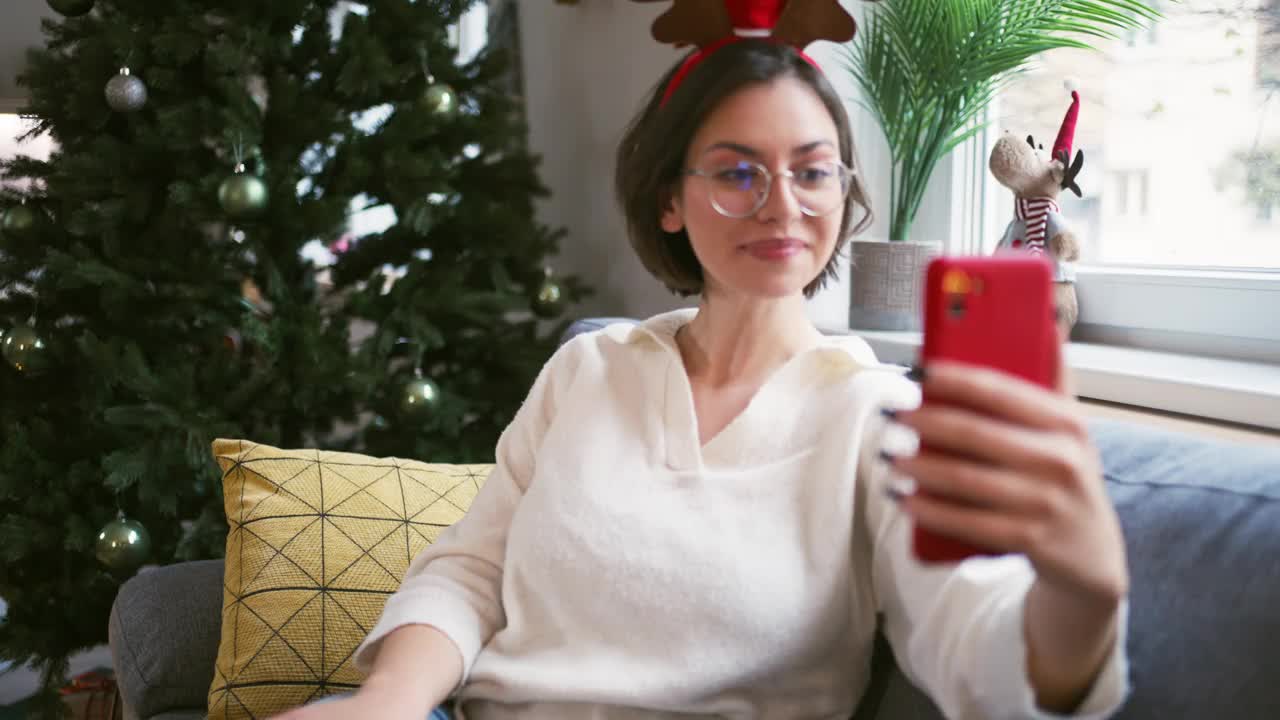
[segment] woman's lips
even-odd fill
[[[804,250],[807,246],[804,242],[794,238],[772,238],[764,240],[755,241],[743,246],[744,250],[756,258],[767,260],[779,260],[788,258]]]

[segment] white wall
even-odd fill
[[[44,43],[39,27],[40,18],[54,14],[43,0],[0,0],[0,98],[0,113],[14,113],[23,105],[25,94],[16,84],[16,76],[24,66],[26,49]]]
[[[615,148],[623,130],[659,77],[683,54],[652,39],[649,27],[670,3],[640,3],[629,0],[581,0],[576,6],[533,0],[519,3],[524,77],[532,149],[543,157],[542,176],[553,194],[541,207],[543,221],[568,230],[557,267],[561,272],[581,274],[595,285],[598,294],[573,311],[578,315],[620,315],[641,317],[695,302],[671,295],[647,273],[631,251],[612,191]],[[838,48],[830,43],[818,43],[808,49],[848,101],[864,177],[869,186],[878,219],[866,237],[887,237],[888,155],[880,128],[854,103],[855,89],[840,68]],[[928,193],[917,224],[917,237],[947,240],[949,212],[952,201],[949,189],[950,165],[945,162],[936,175],[941,179]],[[810,316],[822,327],[847,328],[849,288],[847,270],[839,282],[827,288],[810,302]],[[844,0],[844,4],[860,17],[861,0]]]
[[[519,3],[522,55],[531,147],[543,160],[540,173],[553,194],[541,207],[541,217],[547,224],[568,229],[557,270],[581,275],[595,287],[597,294],[574,311],[579,315],[645,316],[689,303],[667,292],[641,265],[629,247],[612,191],[614,150],[624,128],[660,75],[679,57],[679,53],[650,39],[648,27],[665,8],[663,3],[645,4],[622,0],[587,0],[575,6],[541,1]]]

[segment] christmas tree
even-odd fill
[[[563,327],[562,309],[588,292],[575,278],[558,278],[547,268],[561,235],[537,223],[533,203],[545,192],[526,147],[518,94],[511,93],[508,57],[494,46],[460,59],[455,39],[467,0],[380,0],[366,4],[319,0],[156,2],[149,0],[47,0],[59,14],[44,23],[46,47],[32,53],[19,82],[29,90],[30,137],[49,134],[57,146],[48,161],[22,156],[0,165],[0,348],[0,594],[9,604],[0,627],[0,659],[40,664],[51,713],[69,653],[104,642],[114,589],[141,565],[219,555],[225,538],[218,473],[208,451],[214,437],[239,437],[286,447],[315,446],[445,462],[486,462]],[[352,220],[372,212],[386,219],[371,230]]]

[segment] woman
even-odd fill
[[[877,614],[904,670],[953,718],[1038,717],[1049,711],[1095,717],[1114,711],[1128,690],[1123,645],[1127,575],[1121,531],[1102,487],[1098,460],[1075,407],[1064,397],[989,371],[953,366],[926,367],[923,382],[950,407],[917,409],[918,387],[877,365],[867,345],[854,338],[826,338],[805,318],[804,303],[834,272],[834,261],[866,207],[847,119],[836,94],[819,72],[788,46],[755,40],[731,43],[708,56],[664,102],[669,73],[619,147],[617,184],[634,246],[648,269],[676,293],[699,295],[699,307],[576,337],[551,358],[497,448],[497,465],[467,515],[416,559],[356,658],[371,674],[355,696],[294,711],[290,720],[359,717],[419,719],[456,693],[460,717],[490,719],[681,717],[849,718],[865,688]],[[1013,555],[925,567],[910,556],[911,523]],[[932,450],[898,457],[884,451],[883,429],[896,424],[913,430]],[[894,476],[910,477],[931,496],[903,494]]]

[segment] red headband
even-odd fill
[[[696,65],[721,48],[745,37],[762,37],[793,45],[804,59],[816,68],[817,64],[802,49],[815,40],[843,42],[853,39],[857,24],[837,0],[674,0],[672,7],[654,22],[651,32],[656,40],[678,46],[694,44],[700,49],[687,59],[672,78],[664,93],[663,104],[667,101]],[[639,2],[653,2],[659,0],[635,0]]]

